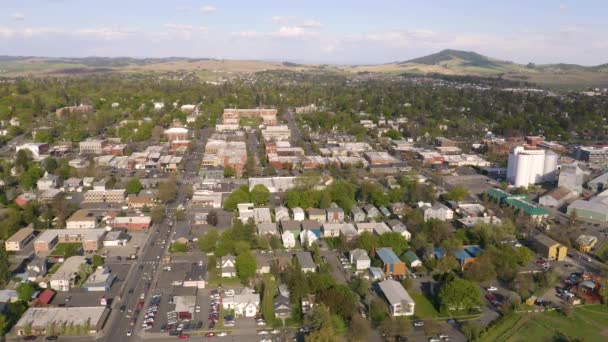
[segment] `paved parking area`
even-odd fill
[[[148,238],[148,233],[144,232],[127,232],[131,237],[127,245],[123,246],[115,246],[103,247],[100,251],[101,254],[107,251],[106,258],[111,261],[117,261],[116,257],[120,256],[124,260],[132,254],[137,254],[137,247],[139,246],[141,251]]]

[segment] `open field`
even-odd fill
[[[601,305],[590,305],[576,308],[571,316],[567,317],[561,313],[556,311],[531,314],[514,314],[508,317],[490,330],[481,340],[484,342],[513,342],[536,341],[544,341],[551,340],[560,334],[569,338],[578,338],[585,341],[604,341],[608,340],[608,307]]]
[[[424,319],[425,318],[433,318],[439,316],[439,312],[435,308],[428,298],[425,297],[422,293],[418,292],[411,292],[410,295],[416,304],[415,309],[415,313],[416,317]]]
[[[82,244],[80,243],[58,243],[51,253],[50,252],[50,256],[59,256],[64,257],[66,253],[66,252],[69,248],[73,248],[75,250],[81,250],[82,248]]]

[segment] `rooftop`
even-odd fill
[[[65,322],[69,324],[80,325],[84,325],[88,322],[90,322],[91,326],[96,326],[102,318],[106,310],[106,307],[100,306],[94,307],[37,307],[29,308],[23,315],[16,325],[18,327],[22,327],[29,323],[34,327],[45,327],[50,323],[54,322],[58,324]]]
[[[382,291],[388,302],[392,305],[399,305],[404,302],[411,303],[415,303],[411,297],[399,282],[389,279],[378,283],[378,285]]]

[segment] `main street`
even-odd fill
[[[125,341],[139,341],[145,337],[141,332],[141,319],[145,314],[145,305],[134,326],[130,326],[131,319],[141,294],[145,294],[146,306],[155,291],[155,282],[164,256],[169,248],[175,218],[174,211],[180,205],[185,206],[188,199],[186,190],[189,185],[182,181],[185,177],[190,178],[194,176],[200,162],[205,143],[210,133],[208,129],[201,129],[199,138],[194,140],[190,153],[185,156],[185,164],[183,170],[178,176],[178,184],[177,199],[166,207],[167,217],[161,222],[156,224],[151,228],[147,242],[143,247],[139,259],[132,264],[129,274],[125,281],[118,297],[111,304],[112,312],[104,329],[104,335],[97,340],[110,342]],[[120,312],[119,307],[126,306],[125,312]],[[132,330],[132,337],[127,336],[127,330]],[[159,240],[165,240],[167,244],[161,244]],[[169,300],[163,296],[162,300]]]

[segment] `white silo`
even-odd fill
[[[516,154],[516,161],[517,159],[516,165],[514,185],[517,187],[527,187],[530,181],[531,174],[533,161],[530,155],[525,153],[522,147],[522,151],[514,151]]]
[[[552,151],[548,150],[545,154],[543,173],[543,181],[548,182],[553,182],[556,180],[559,155]]]

